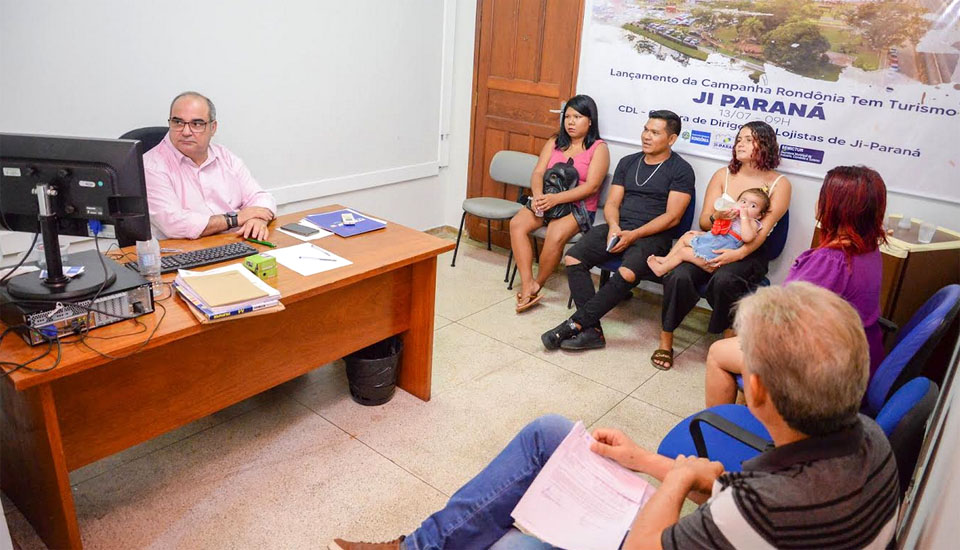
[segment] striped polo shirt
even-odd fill
[[[823,437],[813,437],[769,450],[743,464],[741,473],[725,473],[717,479],[710,499],[693,513],[663,531],[661,541],[664,549],[716,548],[721,549],[886,549],[894,537],[898,504],[898,479],[895,459],[886,436],[873,420],[861,415],[860,420],[850,428]]]

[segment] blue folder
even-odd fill
[[[387,224],[369,218],[349,209],[343,209],[325,213],[307,215],[306,219],[317,226],[332,232],[342,237],[348,237],[384,228]],[[345,213],[352,213],[356,221],[355,225],[350,226],[343,223],[341,215]]]

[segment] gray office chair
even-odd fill
[[[492,180],[505,184],[529,189],[531,176],[539,158],[535,155],[514,151],[498,151],[490,163],[489,173]],[[463,210],[451,267],[455,267],[455,263],[466,215],[470,214],[488,220],[487,234],[488,240],[488,250],[491,250],[491,229],[489,220],[510,220],[522,207],[518,202],[492,197],[476,197],[463,200],[462,206]],[[508,258],[504,282],[508,281],[512,260],[512,250]]]
[[[609,191],[612,179],[612,174],[607,174],[601,186],[596,215],[593,225],[603,224],[605,221],[603,214],[603,210]],[[538,261],[539,256],[538,245],[538,239],[543,240],[546,235],[546,226],[542,226],[529,234],[533,241],[534,255],[534,260]],[[517,272],[517,267],[514,265],[507,290],[512,290]],[[584,233],[577,233],[565,244],[570,245],[575,245],[582,237]]]
[[[159,127],[145,127],[132,130],[127,132],[120,136],[120,139],[131,139],[141,141],[143,146],[143,153],[145,153],[159,144],[165,136],[169,129],[166,125]],[[135,244],[135,240],[119,230],[116,236],[120,248]]]
[[[166,125],[159,127],[145,127],[132,130],[123,134],[119,139],[130,139],[142,141],[144,154],[159,144],[165,136],[169,129]]]

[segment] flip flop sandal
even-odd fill
[[[519,301],[516,307],[516,312],[519,313],[525,311],[538,303],[542,298],[542,296],[538,294],[528,297],[527,301],[520,303]]]
[[[651,356],[651,365],[659,370],[666,371],[671,369],[673,365],[674,354],[673,350],[657,349]],[[660,360],[660,364],[656,363]]]

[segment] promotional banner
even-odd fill
[[[763,120],[777,130],[783,171],[819,177],[835,165],[862,164],[877,169],[892,190],[960,203],[960,3],[935,0],[830,1],[774,0],[757,2],[724,0],[657,1],[651,0],[586,0],[578,89],[597,100],[603,138],[637,145],[649,110],[670,109],[683,119],[683,132],[674,149],[682,153],[728,160],[738,128],[748,121]]]

